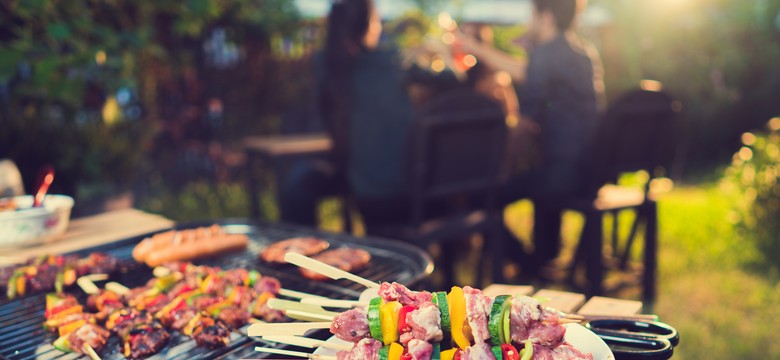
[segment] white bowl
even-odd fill
[[[13,197],[13,201],[16,205],[17,210],[0,211],[0,247],[18,247],[29,246],[54,241],[64,233],[68,226],[71,211],[74,204],[73,198],[63,195],[47,195],[41,208],[32,208],[33,196],[26,195]]]

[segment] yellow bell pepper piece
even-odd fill
[[[208,293],[211,289],[212,285],[214,281],[214,276],[213,274],[209,274],[202,282],[200,286],[200,290],[205,293]]]
[[[82,319],[68,323],[58,328],[59,336],[61,337],[71,333],[72,332],[78,329],[82,326],[86,324],[86,320]]]
[[[73,269],[65,269],[63,277],[63,281],[64,285],[70,286],[76,282],[77,274],[75,270]]]
[[[202,315],[198,314],[193,317],[183,329],[182,333],[187,336],[193,335],[192,334],[195,328],[199,323],[201,319],[201,316]]]
[[[466,316],[466,304],[463,289],[454,285],[447,296],[450,313],[451,329],[452,339],[460,349],[465,349],[471,345],[470,339],[464,333],[464,328],[467,327]]]
[[[401,356],[403,355],[404,349],[402,345],[396,342],[394,342],[390,344],[390,345],[388,353],[388,360],[400,360]]]
[[[269,292],[265,292],[261,294],[260,294],[255,301],[255,303],[252,310],[252,315],[255,316],[259,316],[262,308],[262,306],[266,304],[270,298],[275,297],[273,293]]]
[[[154,315],[155,318],[159,319],[163,317],[165,315],[169,313],[176,307],[184,300],[181,296],[178,296],[172,301],[166,305],[160,310],[156,313]]]
[[[38,274],[38,270],[37,268],[33,266],[30,266],[25,269],[25,271],[26,275],[34,277],[35,276]]]
[[[56,319],[60,319],[72,314],[82,313],[83,311],[83,306],[81,305],[74,305],[59,312],[55,314],[51,317],[51,320]]]
[[[26,291],[26,277],[24,276],[17,276],[16,281],[17,295],[21,296],[25,295]]]
[[[440,360],[453,360],[455,353],[458,350],[454,348],[452,348],[447,350],[441,351],[440,356]]]
[[[389,345],[399,340],[398,327],[398,315],[399,311],[402,306],[398,301],[392,301],[382,305],[380,309],[381,325],[382,330],[383,342],[385,345]]]

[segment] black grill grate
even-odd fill
[[[356,238],[341,234],[314,232],[308,229],[286,225],[270,224],[257,225],[243,220],[225,220],[216,222],[226,227],[228,233],[246,233],[251,240],[247,251],[204,260],[195,263],[232,269],[237,267],[258,269],[263,275],[278,277],[284,288],[339,299],[356,299],[364,288],[360,285],[346,280],[324,282],[310,281],[299,276],[297,268],[291,265],[269,266],[256,258],[259,251],[272,242],[296,236],[317,236],[331,242],[331,247],[347,244],[365,249],[371,253],[373,258],[369,267],[356,274],[375,281],[394,281],[408,285],[416,283],[429,274],[432,269],[431,259],[422,251],[401,242],[370,238]],[[55,349],[52,345],[57,336],[43,329],[45,298],[42,293],[10,301],[0,301],[0,356],[10,359],[55,359],[62,360],[79,358],[78,354],[67,354]],[[194,341],[174,333],[165,350],[149,359],[225,359],[258,358],[264,355],[254,352],[254,346],[269,344],[233,332],[231,345],[222,349],[212,350],[196,347]],[[129,287],[140,286],[152,277],[151,270],[132,261],[131,254],[134,245],[149,234],[79,251],[79,255],[100,250],[121,259],[121,270],[110,280],[119,282]],[[119,341],[113,336],[103,354],[102,359],[124,359],[119,352]],[[177,227],[180,229],[209,225],[213,223],[198,223]],[[69,292],[85,297],[76,287]]]

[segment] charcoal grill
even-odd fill
[[[427,254],[418,248],[396,241],[373,238],[355,238],[348,235],[318,232],[302,227],[274,224],[259,224],[244,220],[223,220],[214,222],[193,223],[176,227],[181,229],[220,224],[230,233],[245,233],[250,239],[248,250],[242,253],[233,253],[196,262],[205,265],[222,267],[226,269],[237,268],[258,269],[263,275],[277,277],[285,288],[338,299],[357,299],[364,287],[347,280],[320,282],[302,278],[294,265],[271,266],[258,260],[257,253],[270,243],[292,237],[307,236],[317,236],[330,242],[332,247],[347,245],[363,248],[372,254],[371,265],[356,274],[375,281],[394,281],[408,285],[413,285],[432,273],[432,263]],[[57,336],[43,329],[45,298],[44,294],[35,294],[10,301],[0,299],[0,357],[8,359],[78,359],[78,354],[67,354],[53,348],[52,343]],[[220,359],[261,358],[268,355],[254,352],[254,346],[274,346],[268,343],[247,337],[234,332],[229,347],[213,350],[197,347],[194,341],[176,333],[163,351],[148,359]],[[110,279],[131,287],[142,285],[153,276],[150,268],[133,262],[131,255],[133,246],[151,233],[100,246],[81,250],[74,253],[82,255],[97,251],[105,252],[120,259],[120,270]],[[103,355],[102,359],[124,359],[119,352],[119,342],[113,335]],[[87,297],[77,288],[71,288],[69,292],[79,296],[82,301]],[[327,333],[319,333],[321,338]]]

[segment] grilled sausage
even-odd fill
[[[175,244],[155,251],[147,256],[145,261],[148,266],[152,267],[171,262],[190,260],[237,250],[244,249],[248,246],[248,237],[243,234],[224,234],[220,236],[203,238],[199,240],[187,241],[180,244]]]
[[[133,249],[133,258],[140,262],[145,262],[150,266],[156,266],[168,262],[190,260],[202,257],[245,248],[248,244],[248,237],[243,234],[227,234],[218,224],[213,226],[182,230],[173,230],[157,234],[143,240]]]

